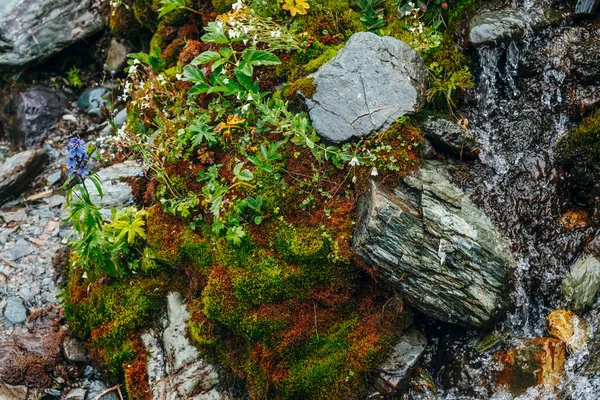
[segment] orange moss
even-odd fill
[[[133,342],[133,349],[137,354],[136,358],[131,362],[124,366],[125,381],[125,385],[129,399],[136,400],[152,400],[152,393],[148,383],[147,371],[146,354],[145,348],[143,343],[138,336]]]

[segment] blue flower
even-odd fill
[[[84,148],[84,141],[77,137],[72,137],[67,146],[68,153],[67,166],[69,170],[73,173],[79,175],[83,179],[91,173],[87,164],[88,160],[88,155]]]

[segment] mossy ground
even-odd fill
[[[338,168],[323,160],[316,160],[308,149],[289,144],[274,164],[272,173],[254,167],[255,186],[248,193],[264,200],[261,224],[248,224],[248,233],[237,246],[210,231],[211,215],[201,215],[192,222],[166,213],[156,199],[162,184],[153,176],[133,181],[135,202],[148,208],[146,223],[146,273],[110,280],[89,281],[73,266],[65,296],[65,313],[75,334],[87,341],[93,360],[125,385],[130,399],[149,398],[145,374],[145,355],[138,335],[141,329],[156,322],[167,292],[177,290],[186,295],[189,311],[188,336],[205,356],[244,383],[251,398],[301,399],[306,398],[343,399],[362,398],[372,369],[385,355],[411,319],[400,299],[375,282],[350,249],[357,199],[374,174],[372,167]],[[346,0],[313,0],[307,16],[299,16],[290,23],[293,30],[308,32],[308,45],[304,51],[279,55],[284,62],[278,67],[260,71],[261,90],[272,90],[281,83],[289,84],[283,94],[290,97],[298,89],[308,96],[314,88],[307,76],[331,59],[354,32],[365,30],[360,13]],[[204,16],[182,14],[171,16],[167,22],[145,21],[157,12],[154,1],[135,0],[132,4],[133,18],[154,34],[153,43],[161,47],[168,65],[184,65],[208,47],[198,41],[203,23],[215,15],[212,6],[218,11],[232,4],[229,0],[190,5],[202,11]],[[376,179],[391,187],[420,164],[423,139],[419,127],[405,118],[364,142],[377,153]],[[166,162],[165,172],[178,192],[200,192],[203,186],[197,182],[198,172],[222,163],[221,177],[231,183],[230,173],[237,160],[234,146],[225,145],[217,150],[204,148],[184,161]],[[439,63],[449,70],[461,69],[466,62],[447,33],[439,50],[427,55],[427,61]],[[386,3],[386,32],[406,41],[413,40],[397,19],[391,0]],[[287,12],[268,3],[256,11],[284,22],[290,20]],[[152,117],[131,111],[127,126],[152,123]],[[468,8],[471,0],[449,5],[448,16],[458,8]],[[232,202],[242,194],[233,189],[223,201]],[[125,22],[114,20],[110,25],[121,32]],[[201,96],[199,102],[211,100]]]

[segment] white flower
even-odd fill
[[[245,105],[241,107],[243,108],[241,108],[243,112],[247,112],[249,108],[249,104],[245,104]]]
[[[233,11],[237,11],[243,8],[244,6],[242,0],[238,0],[236,3],[232,4],[232,9]]]
[[[378,172],[376,168],[374,166],[371,171],[371,176],[377,176],[378,174]]]
[[[355,157],[354,157],[350,160],[349,165],[352,167],[359,165],[360,165],[359,160]]]
[[[84,272],[82,276],[82,279],[87,279],[88,277],[86,272]]]
[[[223,81],[223,82],[226,86],[229,82],[229,79],[228,78],[224,78]]]
[[[176,76],[177,80],[181,81],[182,79],[182,74],[176,74]]]
[[[252,101],[253,99],[252,95],[250,94],[252,93],[248,93],[248,98],[247,96],[248,101]]]

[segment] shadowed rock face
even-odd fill
[[[0,165],[0,204],[11,198],[19,195],[35,177],[46,161],[47,157],[43,150],[29,150],[16,154],[8,159]]]
[[[427,78],[427,71],[421,57],[406,44],[392,37],[381,37],[367,32],[355,33],[334,59],[322,67],[315,75],[316,90],[312,98],[306,101],[312,123],[319,135],[331,142],[338,143],[347,141],[353,138],[360,137],[386,129],[399,117],[413,112],[422,105]]]
[[[361,200],[359,206],[359,222],[354,236],[353,247],[357,254],[370,265],[379,267],[384,280],[395,287],[413,306],[426,314],[443,321],[468,326],[482,327],[495,316],[505,306],[509,268],[514,262],[507,243],[496,230],[491,221],[468,197],[463,191],[450,182],[443,164],[427,161],[414,176],[406,177],[403,184],[391,193],[385,192],[373,183],[368,193]]]
[[[92,0],[1,0],[0,5],[0,67],[17,67],[41,60],[102,29],[103,23],[96,2]]]

